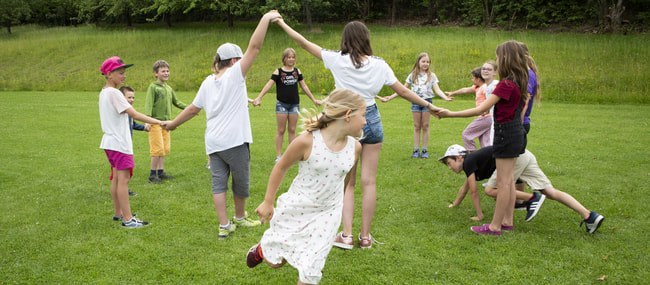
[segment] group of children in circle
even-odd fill
[[[362,194],[361,221],[358,243],[361,248],[371,248],[376,241],[369,233],[376,206],[376,178],[379,156],[384,136],[382,122],[375,99],[385,102],[399,96],[411,102],[415,128],[413,157],[428,158],[428,130],[430,114],[439,118],[454,117],[477,117],[463,132],[465,148],[454,144],[440,160],[458,174],[463,169],[468,177],[452,206],[457,206],[469,189],[477,212],[476,220],[482,219],[476,186],[477,181],[491,177],[486,190],[497,198],[492,222],[471,229],[480,234],[501,235],[501,230],[514,231],[513,214],[515,199],[530,200],[526,206],[535,208],[535,216],[543,201],[543,194],[515,193],[515,181],[519,179],[580,213],[587,224],[587,231],[592,234],[602,223],[602,216],[587,210],[569,195],[554,188],[539,169],[533,156],[527,152],[523,115],[527,106],[530,58],[523,42],[509,41],[496,48],[497,63],[491,61],[472,71],[473,86],[446,93],[441,91],[436,76],[430,69],[430,58],[426,53],[420,54],[404,85],[399,82],[388,64],[381,58],[373,55],[368,28],[358,20],[349,23],[344,27],[339,50],[327,50],[308,40],[285,23],[278,11],[270,11],[262,17],[251,38],[245,54],[236,44],[226,43],[218,48],[212,63],[213,73],[204,80],[194,100],[176,118],[156,119],[143,115],[121,104],[105,103],[102,97],[124,82],[124,63],[101,68],[108,82],[100,96],[100,115],[105,138],[113,136],[110,129],[104,129],[104,113],[113,112],[112,117],[128,116],[161,127],[163,131],[172,131],[204,110],[206,114],[205,142],[212,178],[212,192],[219,223],[219,238],[226,238],[238,228],[270,224],[260,241],[247,252],[247,265],[252,268],[265,261],[271,267],[276,268],[288,263],[297,269],[299,274],[298,284],[315,284],[320,281],[327,256],[333,246],[350,249],[356,244],[352,232],[356,177],[359,170]],[[301,47],[321,61],[333,76],[336,88],[323,102],[312,95],[295,65],[295,51],[289,48],[283,52],[283,66],[275,71],[256,99],[248,99],[245,81],[247,73],[261,49],[267,29],[271,23],[276,23]],[[276,162],[270,174],[264,200],[255,210],[262,220],[255,220],[244,210],[250,183],[250,145],[252,137],[248,105],[258,106],[273,84],[276,84]],[[124,227],[140,227],[146,224],[132,216],[128,204],[128,172],[133,170],[132,151],[115,160],[114,153],[122,150],[101,145],[106,151],[112,170],[120,173],[120,186],[110,187],[115,207],[115,217],[124,217]],[[457,94],[476,93],[476,107],[456,113],[432,104],[433,91],[448,102]],[[316,106],[323,105],[323,111],[303,110],[303,133],[295,135],[299,112],[298,84]],[[288,190],[275,199],[286,172],[295,164],[299,165],[298,173]],[[233,219],[228,219],[226,208],[228,181],[231,176],[235,213]],[[377,95],[385,84],[396,93],[383,99]],[[288,131],[289,143],[285,153],[281,155],[283,136]],[[482,148],[477,151],[473,139],[478,138]],[[524,164],[517,159],[521,154],[527,157]],[[495,80],[497,71],[503,81]],[[422,149],[419,144],[420,136],[423,140]],[[113,79],[113,72],[120,76]]]

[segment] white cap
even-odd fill
[[[455,145],[451,145],[447,150],[444,156],[438,159],[438,161],[442,162],[443,159],[447,157],[455,156],[459,156],[464,154],[466,153],[466,149],[463,147],[457,144],[453,144]]]
[[[216,53],[219,55],[220,60],[227,60],[233,58],[241,58],[244,56],[240,47],[234,44],[230,43],[226,43],[224,44],[223,44],[218,48]]]

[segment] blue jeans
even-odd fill
[[[290,104],[284,103],[280,101],[276,101],[276,108],[275,110],[276,114],[298,114],[299,110],[299,104]]]

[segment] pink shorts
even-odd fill
[[[110,179],[113,180],[113,169],[117,167],[117,170],[122,170],[129,169],[131,177],[133,172],[134,162],[133,155],[125,154],[117,151],[109,150],[105,150],[108,159],[111,166],[111,174]]]

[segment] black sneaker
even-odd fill
[[[253,268],[259,264],[263,261],[263,258],[261,252],[261,247],[259,243],[250,248],[250,249],[247,254],[247,265],[249,268]]]
[[[160,179],[158,175],[153,175],[149,176],[148,180],[150,183],[154,183],[155,184],[160,183],[162,182],[161,177]]]
[[[527,212],[526,219],[525,217],[526,222],[528,222],[532,220],[537,214],[543,203],[545,199],[545,195],[537,193],[533,193],[534,195],[533,199],[528,201]]]
[[[528,203],[529,202],[525,201],[520,203],[519,202],[515,202],[515,204],[514,208],[517,210],[527,210]]]
[[[584,220],[583,220],[580,225],[581,227],[584,222],[586,229],[586,231],[591,234],[595,232],[600,226],[605,218],[603,216],[593,211],[591,211],[588,219]]]
[[[161,179],[175,179],[175,177],[166,173],[162,172],[164,173],[162,173],[157,176]]]
[[[128,190],[129,196],[135,196],[138,194],[134,192],[133,193],[130,189]]]

